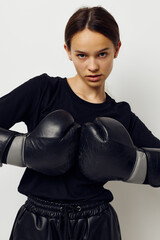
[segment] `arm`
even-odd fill
[[[72,140],[71,134],[73,130],[73,138],[75,141],[76,127],[76,123],[74,127],[73,118],[71,122],[73,125],[70,129],[67,135],[67,130],[70,126],[61,125],[61,130],[59,133],[62,138],[63,133],[62,130],[66,129],[63,138],[64,141],[60,141],[60,144],[56,143],[58,148],[52,146],[52,145],[56,140],[53,130],[53,137],[47,135],[50,133],[49,127],[44,129],[48,129],[46,134],[46,131],[36,130],[40,128],[36,125],[39,123],[40,114],[43,110],[43,104],[47,98],[44,99],[47,93],[48,85],[48,78],[47,74],[43,74],[30,80],[21,85],[8,94],[0,98],[0,164],[4,163],[21,166],[21,167],[26,166],[32,169],[48,174],[54,174],[55,168],[50,169],[54,161],[54,167],[57,163],[57,168],[59,168],[61,164],[63,169],[58,170],[55,174],[65,171],[65,169],[69,168],[71,164],[68,159],[62,159],[62,153],[64,152],[63,158],[68,154],[72,154],[71,147],[77,145]],[[29,133],[25,134],[22,134],[14,131],[8,130],[11,127],[16,123],[21,121],[25,122],[29,128]],[[53,86],[51,89],[53,94],[57,81],[57,80],[51,82]],[[68,135],[68,145],[70,142],[70,147],[64,144],[67,138]],[[59,147],[61,150],[58,157],[56,157],[56,151],[58,152]],[[45,156],[46,158],[48,153],[48,162],[45,162]],[[41,136],[40,132],[44,133],[44,137]],[[51,154],[49,157],[49,152]],[[61,157],[61,161],[59,160]]]
[[[11,143],[14,137],[17,133],[13,131],[8,131],[7,129],[11,128],[15,123],[20,122],[22,121],[26,123],[29,118],[34,118],[36,114],[36,111],[39,109],[40,101],[38,101],[41,94],[41,88],[42,82],[46,75],[44,73],[43,75],[33,78],[19,86],[13,90],[9,93],[0,98],[0,125],[1,131],[0,136],[1,134],[0,145],[1,143],[0,150],[0,161],[2,164],[2,153],[4,157],[5,156],[7,151],[6,151]],[[33,112],[35,113],[33,117]]]

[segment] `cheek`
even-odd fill
[[[74,60],[73,62],[75,67],[78,73],[79,72],[80,72],[84,70],[85,68],[85,64],[82,62]]]
[[[107,72],[111,71],[113,67],[113,59],[108,59],[107,61],[102,64],[102,68]]]

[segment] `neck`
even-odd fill
[[[105,89],[105,85],[104,83],[96,86],[91,86],[87,84],[87,83],[80,79],[78,75],[75,76],[75,77],[67,79],[68,83],[70,86],[73,92],[81,98],[89,102],[96,103],[103,103],[106,99]]]

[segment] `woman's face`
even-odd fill
[[[109,75],[112,69],[113,65],[113,61],[115,57],[117,57],[119,49],[121,45],[120,41],[119,44],[115,50],[115,48],[112,42],[112,41],[102,34],[90,30],[86,28],[82,31],[75,34],[72,39],[71,42],[71,46],[70,50],[68,50],[66,45],[64,46],[67,53],[69,57],[73,62],[77,72],[77,77],[79,78],[89,85],[94,86],[100,85],[104,83],[106,79]]]

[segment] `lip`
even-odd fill
[[[101,77],[103,75],[100,74],[96,74],[98,75],[86,75],[87,78],[91,81],[98,81]]]

